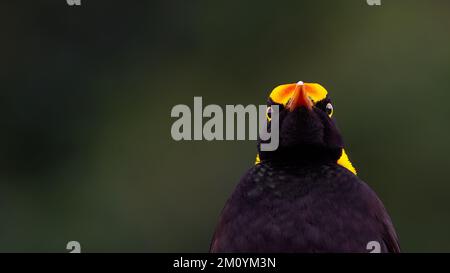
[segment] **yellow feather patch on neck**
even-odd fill
[[[344,149],[342,149],[342,153],[340,158],[338,159],[337,164],[338,164],[347,169],[356,175],[357,175],[357,171],[356,170],[350,161],[347,154],[346,153]]]
[[[293,83],[291,84],[286,84],[278,86],[274,88],[269,97],[274,102],[285,106],[293,94],[294,91],[297,84]],[[326,89],[322,85],[315,83],[303,83],[304,87],[309,97],[313,102],[317,102],[325,99],[328,93]]]
[[[259,164],[261,161],[258,153],[256,156],[255,163],[255,165]]]

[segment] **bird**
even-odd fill
[[[266,117],[269,128],[272,117],[272,109],[275,105],[279,107],[279,147],[274,151],[264,151],[260,148],[264,140],[258,139],[256,162],[241,178],[222,210],[211,241],[209,252],[214,253],[369,253],[369,246],[378,246],[378,253],[400,253],[400,247],[398,237],[391,219],[382,202],[368,184],[360,179],[344,148],[343,138],[334,121],[334,107],[327,90],[319,83],[306,83],[300,82],[280,85],[273,89],[268,98]]]

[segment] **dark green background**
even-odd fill
[[[203,96],[204,104],[263,104],[274,85],[300,81],[323,83],[334,99],[335,116],[347,143],[347,149],[361,177],[378,193],[393,218],[404,252],[433,252],[450,251],[450,183],[449,179],[450,125],[450,2],[443,0],[421,1],[382,1],[382,7],[369,7],[364,0],[338,1],[149,1],[145,2],[82,0],[82,7],[69,7],[64,0],[52,1],[1,1],[0,11],[0,251],[42,251],[65,252],[66,243],[71,240],[80,241],[83,251],[206,252],[220,211],[243,172],[253,164],[256,144],[251,141],[205,142],[174,142],[171,137],[171,108],[177,104],[193,105],[193,96]]]

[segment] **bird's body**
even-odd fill
[[[317,84],[306,84],[300,82],[296,84],[281,85],[273,90],[268,101],[268,121],[271,122],[271,108],[276,105],[281,107],[279,119],[279,148],[275,151],[263,151],[261,147],[262,139],[258,143],[257,163],[242,178],[224,207],[210,246],[210,252],[369,252],[368,246],[378,246],[380,252],[400,252],[398,240],[390,218],[380,200],[365,182],[359,179],[345,152],[341,135],[332,118],[333,107],[325,89]]]
[[[373,191],[352,173],[336,163],[306,164],[302,162],[290,162],[286,164],[260,163],[250,169],[240,182],[223,210],[220,222],[211,245],[211,252],[368,252],[367,244],[372,241],[380,242],[381,252],[398,252],[399,248],[391,222],[382,204]]]

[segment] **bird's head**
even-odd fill
[[[334,161],[356,174],[356,171],[349,160],[345,152],[342,137],[332,117],[334,110],[333,105],[329,97],[326,89],[319,84],[298,82],[298,83],[281,85],[275,88],[270,94],[268,101],[268,106],[266,114],[268,122],[268,128],[270,129],[272,108],[275,104],[279,106],[279,145],[277,150],[273,151],[261,151],[260,146],[263,141],[258,141],[258,148],[257,163],[266,160],[298,160],[307,162],[320,161]]]

